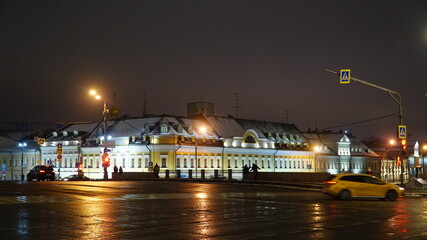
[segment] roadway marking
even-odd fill
[[[262,236],[264,237],[275,237],[280,235],[277,233],[272,233],[274,234],[268,234]]]

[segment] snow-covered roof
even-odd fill
[[[217,117],[206,117],[209,123],[221,137],[227,138],[231,138],[235,136],[243,136],[245,132],[245,129],[237,122],[233,118]]]
[[[8,138],[2,137],[0,135],[0,148],[11,147],[15,147],[17,143],[13,140]]]
[[[354,136],[348,135],[341,133],[328,133],[320,132],[318,133],[304,133],[304,135],[309,142],[313,145],[322,145],[326,146],[331,150],[336,153],[338,153],[338,143],[349,140],[351,152],[351,155],[356,156],[360,155],[361,156],[366,156],[379,157],[375,152],[370,150],[369,148],[356,138]]]

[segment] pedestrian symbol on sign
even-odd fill
[[[350,69],[341,69],[340,72],[340,84],[349,84],[350,82]]]
[[[398,134],[400,139],[405,139],[406,137],[406,125],[399,125],[398,128]]]

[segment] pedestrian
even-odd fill
[[[116,165],[114,165],[113,172],[113,178],[116,178],[118,173],[118,169]]]
[[[159,178],[159,174],[160,168],[156,162],[156,165],[155,165],[153,170],[155,178]]]
[[[372,177],[372,172],[370,167],[369,167],[366,173],[367,174],[371,175]]]
[[[252,173],[253,171],[254,176],[254,180],[257,180],[258,173],[258,169],[259,170],[261,169],[254,163],[253,162],[251,169]]]
[[[249,166],[248,168],[247,164],[245,164],[242,171],[243,173],[243,180],[247,180],[249,173]]]
[[[123,170],[121,166],[119,168],[119,175],[122,175],[123,174]]]

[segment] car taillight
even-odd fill
[[[338,183],[335,181],[327,181],[324,183],[331,185]]]
[[[41,170],[38,172],[43,173],[45,172],[45,170]]]

